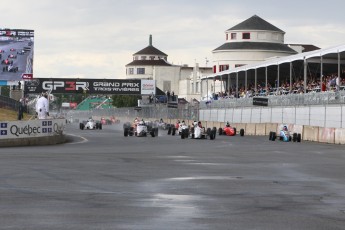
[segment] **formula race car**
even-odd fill
[[[224,128],[219,128],[218,131],[219,135],[235,136],[236,134],[236,128],[231,126],[230,126],[229,122],[227,122]],[[244,136],[244,129],[240,129],[240,136]]]
[[[129,136],[146,137],[148,134],[152,136],[153,137],[158,136],[158,128],[153,127],[152,124],[148,123],[146,123],[142,120],[143,121],[135,122],[131,125],[131,123],[129,122],[124,123],[123,127],[124,129],[124,135],[125,137]]]
[[[8,58],[15,59],[17,58],[17,55],[10,54],[9,56],[8,54]]]
[[[24,55],[25,53],[25,51],[23,50],[17,51],[17,54],[20,55]]]
[[[81,130],[88,129],[92,130],[96,129],[100,129],[101,131],[102,127],[102,124],[99,122],[94,121],[92,118],[90,118],[86,121],[84,121],[80,123],[80,128]]]
[[[1,61],[1,65],[2,64],[8,65],[13,64],[13,60],[5,59]]]
[[[292,142],[290,141],[297,142],[301,142],[301,134],[299,133],[293,133],[293,135],[292,136],[288,130],[287,126],[284,125],[280,131],[279,132],[278,139],[285,142]],[[275,132],[270,132],[269,135],[269,140],[274,141],[277,137],[277,133]]]
[[[203,128],[200,121],[198,122],[194,122],[193,126],[190,131],[190,137],[193,139],[208,139],[213,140],[216,138],[216,134],[217,130],[216,127],[211,128],[207,128],[206,131],[204,126]],[[184,136],[185,132],[184,130],[182,136]]]
[[[9,48],[11,49],[9,50],[13,52],[17,50],[14,48]]]
[[[14,65],[10,65],[8,66],[4,66],[3,68],[3,72],[14,72],[14,73],[18,72],[19,68],[17,67],[12,66]]]

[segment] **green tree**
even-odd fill
[[[113,102],[112,104],[113,106],[118,108],[125,107],[133,107],[137,106],[138,100],[142,97],[135,95],[113,95],[112,98]]]

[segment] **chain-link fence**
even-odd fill
[[[166,106],[168,105],[162,104],[157,104],[150,106],[144,106],[140,108],[129,107],[131,108],[122,108],[100,109],[94,109],[86,111],[76,110],[71,110],[66,113],[66,118],[71,119],[86,119],[93,116],[100,117],[125,117],[130,119],[134,119],[136,117],[144,118],[169,119],[182,119],[199,120],[199,110],[198,106],[191,106],[187,105],[181,106],[177,108],[170,108]]]

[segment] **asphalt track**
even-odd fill
[[[50,146],[0,148],[0,229],[24,229],[29,230],[46,229],[113,229],[132,229],[136,230],[149,229],[257,229],[261,230],[308,229],[318,230],[345,229],[345,157],[344,146],[305,142],[299,143],[270,142],[267,137],[241,136],[230,137],[217,136],[215,140],[203,140],[181,139],[177,136],[168,136],[165,131],[160,131],[160,137],[124,137],[121,127],[103,126],[103,130],[79,130],[77,125],[67,127],[66,131],[69,135],[70,142],[62,145]]]

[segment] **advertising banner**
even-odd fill
[[[36,78],[29,81],[25,81],[24,89],[26,94],[39,94],[42,92],[50,91],[52,93],[78,93],[101,94],[107,94],[130,95],[146,95],[155,94],[155,80],[125,79],[83,79],[47,78]]]
[[[57,135],[62,133],[65,127],[66,119],[48,119],[46,120],[41,120],[19,121],[0,121],[0,139],[13,139],[22,138],[37,137]]]

